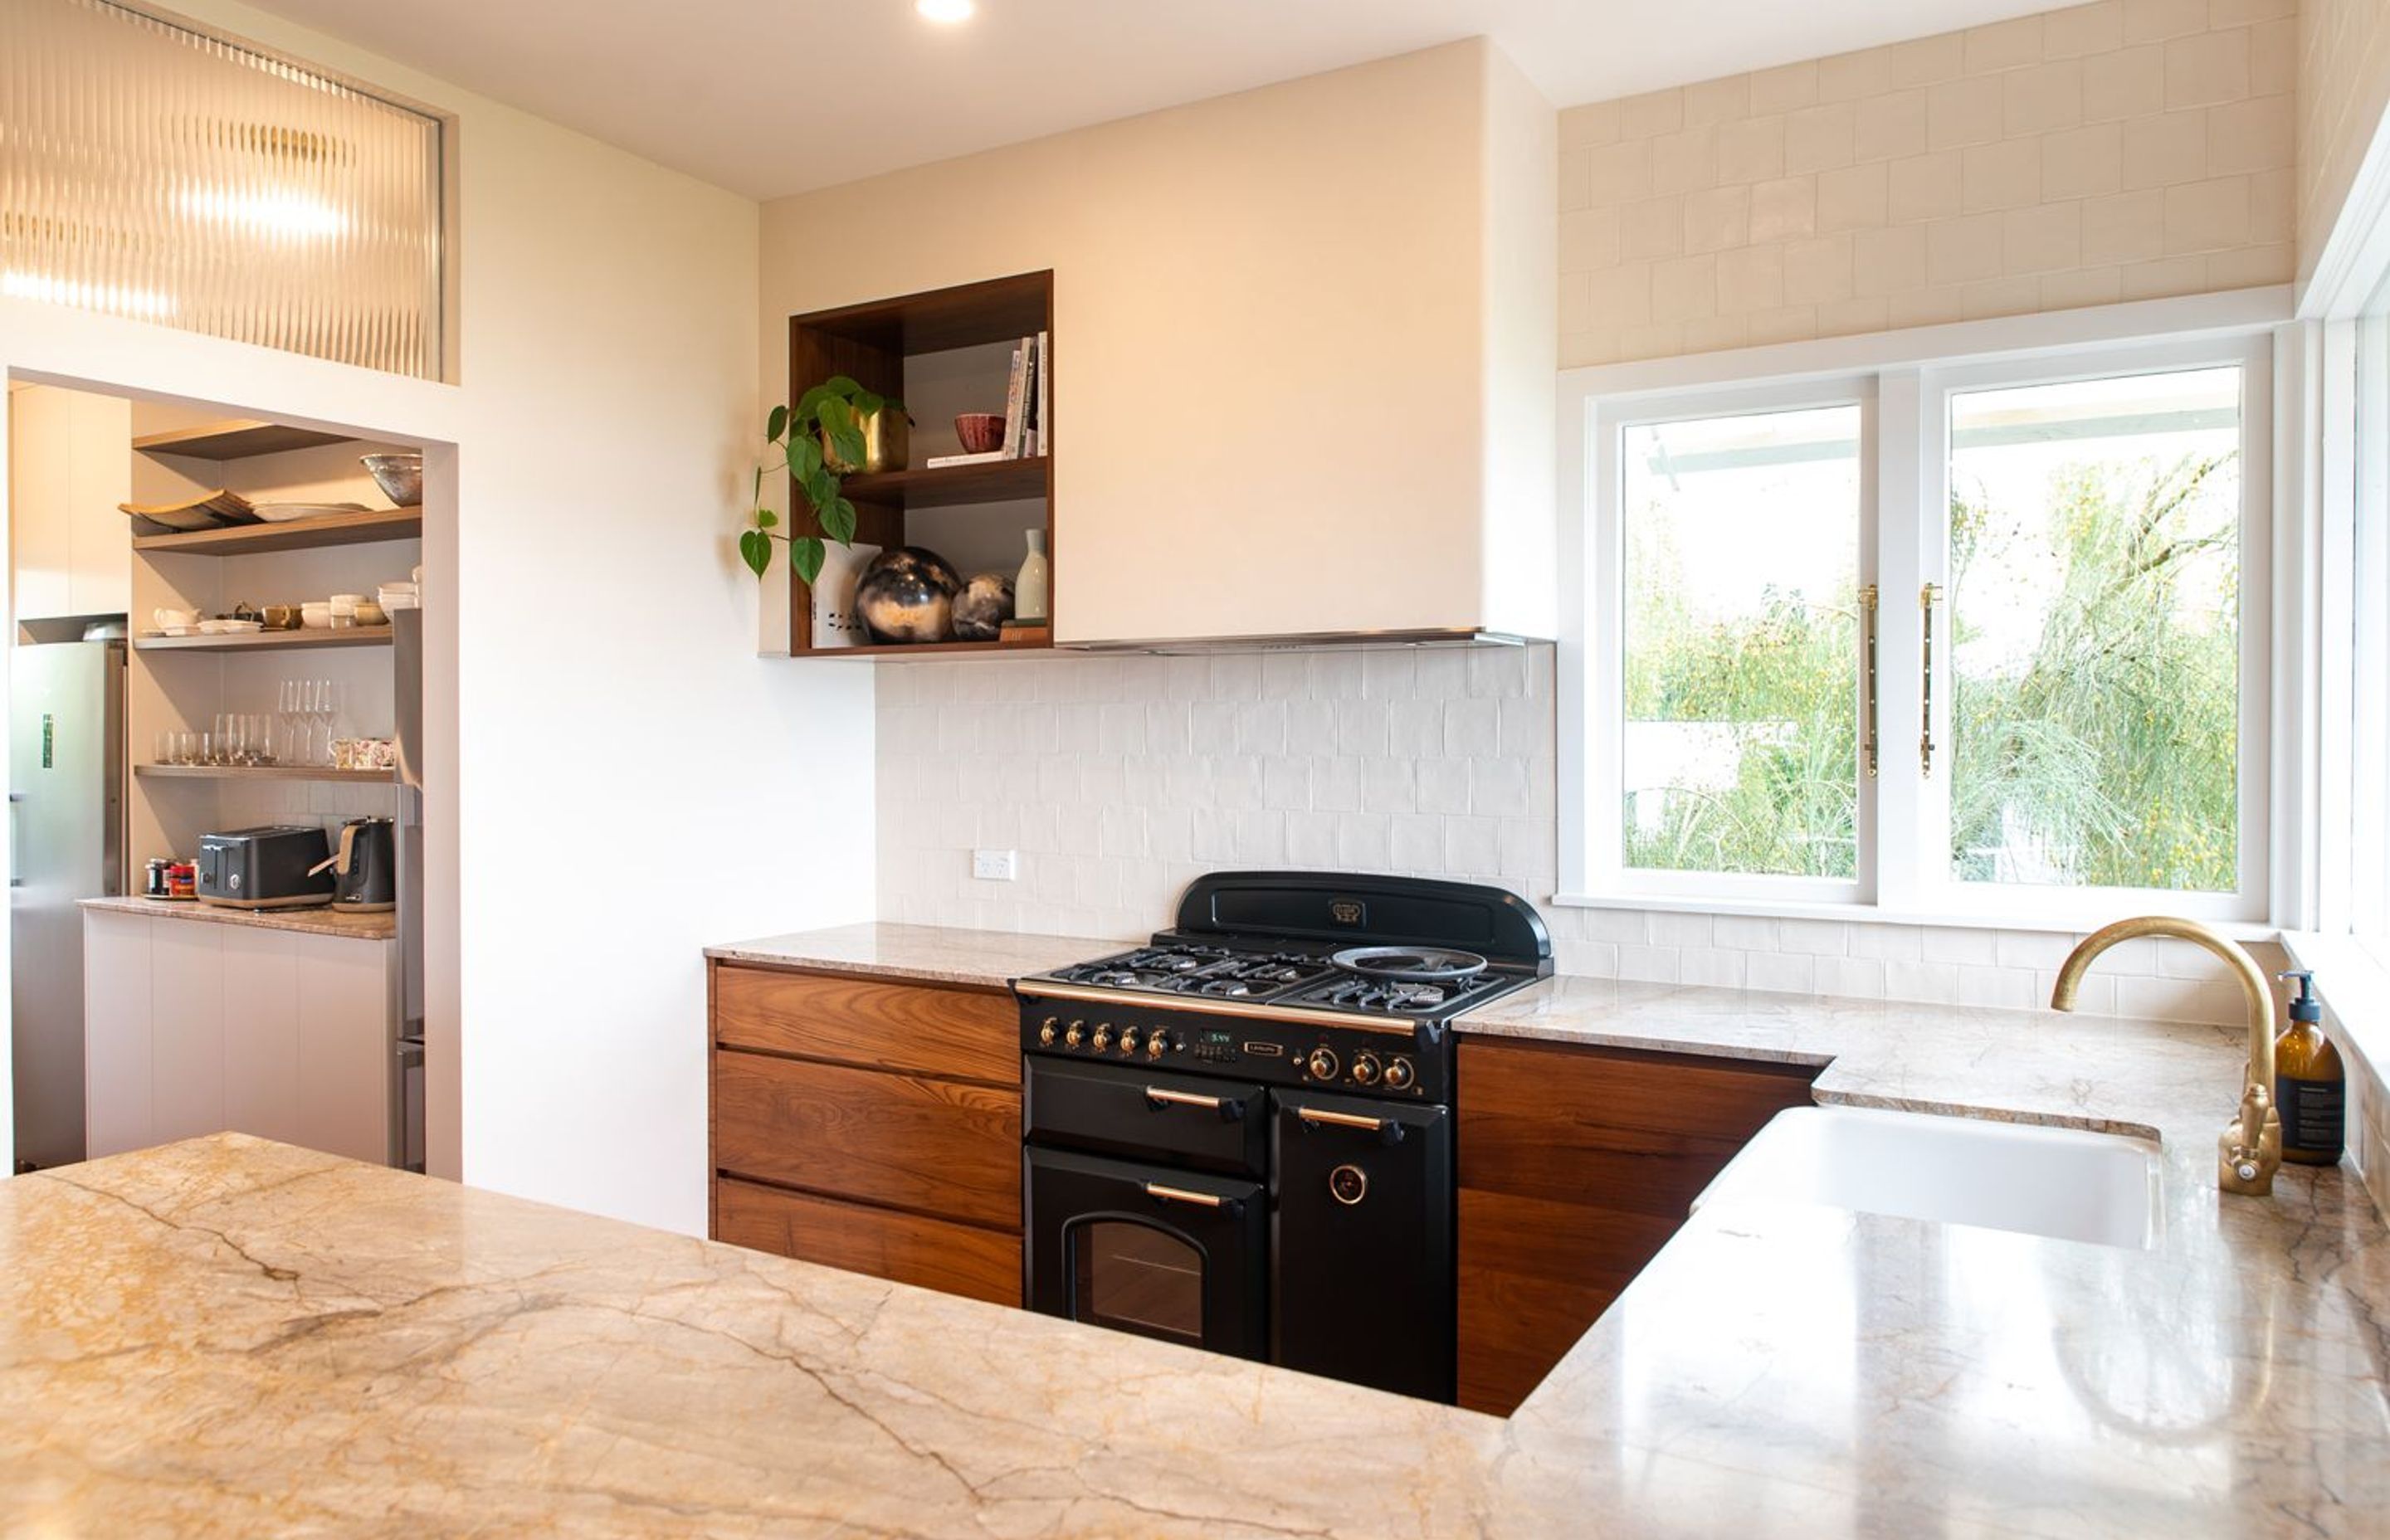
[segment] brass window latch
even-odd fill
[[[1877,621],[1880,595],[1878,584],[1869,584],[1858,591],[1863,630],[1862,640],[1863,656],[1862,738],[1866,775],[1872,779],[1880,774],[1880,748],[1878,720],[1878,642]]]
[[[1934,716],[1933,699],[1934,678],[1934,621],[1935,603],[1943,592],[1941,584],[1928,583],[1921,587],[1920,596],[1922,617],[1921,763],[1922,775],[1928,777],[1932,775],[1935,746],[1933,734]]]

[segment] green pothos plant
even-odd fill
[[[810,585],[818,575],[827,550],[821,535],[783,533],[778,515],[765,506],[761,495],[764,475],[783,464],[815,508],[823,534],[845,546],[853,543],[857,511],[841,491],[843,477],[866,463],[865,421],[882,409],[903,412],[902,404],[867,390],[849,377],[837,376],[806,391],[793,405],[775,405],[767,416],[766,435],[772,456],[756,468],[751,507],[752,526],[741,532],[738,544],[742,560],[761,580],[770,566],[773,541],[787,543],[796,573]]]

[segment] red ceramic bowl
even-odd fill
[[[1008,420],[1002,414],[969,413],[957,416],[955,425],[963,451],[973,454],[993,452],[1002,447]]]

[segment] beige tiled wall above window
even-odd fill
[[[1571,109],[1561,113],[1561,360],[1578,366],[2289,281],[2294,274],[2296,0],[2105,0],[2000,23]]]

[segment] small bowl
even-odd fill
[[[422,455],[418,452],[366,455],[360,460],[386,495],[399,507],[418,507],[422,498]]]
[[[959,415],[954,419],[957,433],[965,453],[981,454],[996,451],[1002,447],[1006,432],[1007,417],[1002,414],[969,413]]]
[[[374,600],[363,600],[353,608],[353,618],[358,626],[380,626],[388,623],[388,616],[383,607]]]
[[[303,629],[328,629],[331,623],[330,610],[328,604],[311,602],[301,606],[301,622]]]

